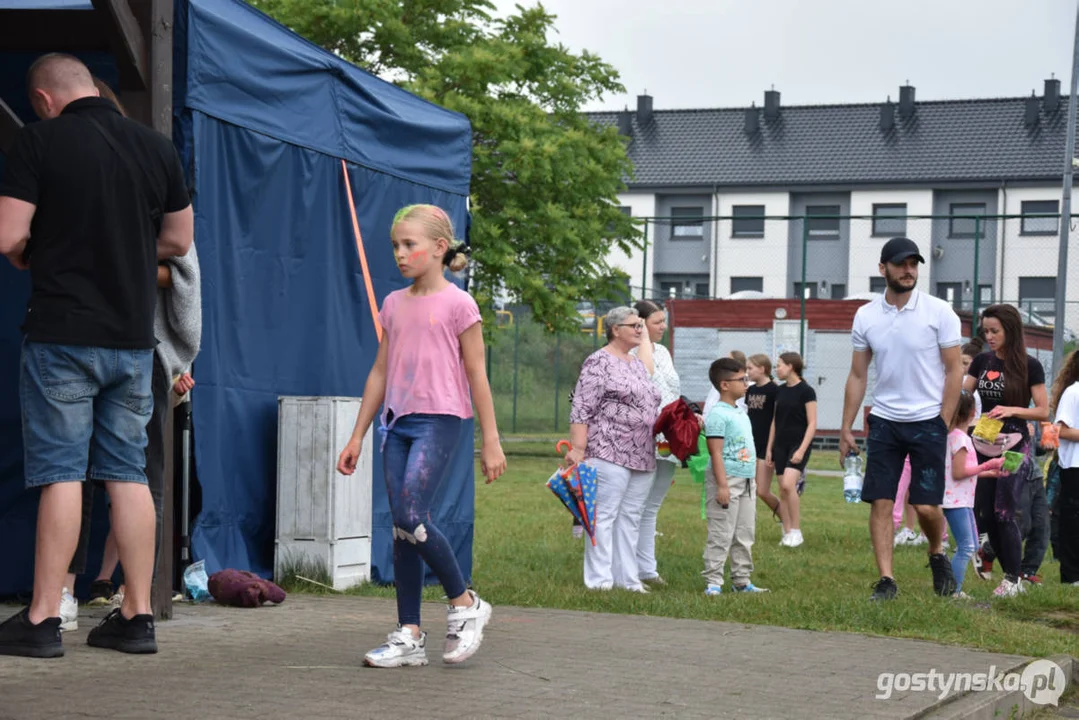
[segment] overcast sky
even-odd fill
[[[761,105],[764,91],[774,84],[784,105],[882,101],[889,95],[896,101],[899,86],[909,79],[919,100],[1029,95],[1033,88],[1041,95],[1044,80],[1054,72],[1068,94],[1077,0],[809,0],[545,0],[542,5],[555,15],[558,40],[576,51],[587,49],[618,69],[628,94],[608,98],[585,109],[620,109],[646,90],[653,96],[656,109]],[[494,0],[500,11],[510,12],[516,3],[535,5],[534,0]]]

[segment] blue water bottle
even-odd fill
[[[863,482],[863,459],[855,450],[849,452],[844,461],[844,497],[847,503],[855,503],[860,501]]]

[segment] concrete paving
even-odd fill
[[[551,717],[662,718],[913,718],[942,705],[937,692],[896,692],[887,700],[876,698],[880,672],[977,672],[1002,671],[1024,665],[1029,659],[924,642],[727,623],[496,606],[482,650],[463,666],[442,664],[444,606],[425,603],[431,665],[421,668],[378,670],[361,667],[362,653],[381,642],[395,624],[395,603],[384,599],[294,595],[277,607],[234,609],[212,605],[176,605],[174,620],[158,623],[159,654],[133,657],[86,646],[85,635],[104,611],[83,611],[79,630],[65,635],[66,657],[54,660],[32,660],[0,656],[0,720],[79,718],[182,720],[229,718],[403,718],[420,717],[547,718]],[[0,606],[0,618],[17,610]]]

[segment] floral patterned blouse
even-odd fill
[[[588,425],[586,457],[599,459],[637,471],[650,471],[655,469],[655,443],[653,428],[660,409],[660,391],[652,381],[643,363],[635,357],[623,360],[602,349],[595,352],[584,361],[575,390],[570,416],[570,423]]]

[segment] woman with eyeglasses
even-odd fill
[[[590,355],[583,363],[572,401],[570,419],[570,440],[572,447],[565,457],[565,467],[585,461],[597,470],[595,545],[585,542],[584,583],[589,589],[606,590],[616,586],[635,592],[648,593],[639,576],[637,557],[640,522],[656,468],[654,425],[659,413],[661,394],[651,378],[654,365],[652,342],[641,343],[646,337],[644,323],[634,308],[616,306],[604,318],[608,344]]]
[[[799,547],[804,541],[800,527],[800,498],[796,490],[810,456],[817,425],[817,401],[815,390],[802,379],[803,361],[799,353],[787,352],[779,356],[776,369],[778,378],[786,384],[780,385],[776,396],[775,411],[765,459],[767,465],[774,467],[780,486],[780,506],[779,511],[784,533],[780,545],[786,547]]]

